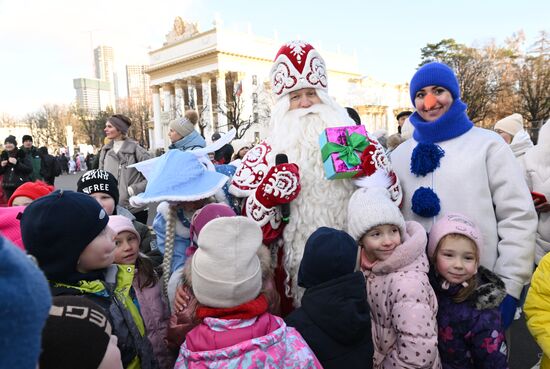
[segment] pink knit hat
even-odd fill
[[[443,237],[450,234],[461,234],[471,239],[476,244],[478,256],[482,246],[482,235],[479,229],[472,221],[462,214],[456,213],[450,213],[442,216],[432,227],[429,233],[428,250],[428,255],[431,259],[433,257],[438,244]]]
[[[196,251],[197,245],[197,240],[200,233],[203,227],[209,222],[214,219],[222,217],[232,217],[237,215],[232,208],[224,204],[216,203],[211,203],[196,211],[191,221],[190,228],[190,236],[191,244],[186,251],[186,255],[189,256]]]
[[[141,238],[130,219],[124,216],[118,215],[110,215],[109,218],[108,226],[114,230],[117,235],[122,232],[127,231],[135,234],[137,238],[139,243],[141,243]]]
[[[23,251],[25,251],[25,248],[23,244],[20,225],[20,221],[17,216],[25,210],[25,206],[16,206],[14,207],[0,207],[0,234],[7,238]]]

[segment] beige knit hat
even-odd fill
[[[194,129],[194,125],[190,122],[190,120],[185,117],[181,117],[173,120],[169,122],[169,128],[173,129],[175,131],[183,137],[185,137],[192,133]]]
[[[350,199],[348,206],[348,233],[357,241],[369,230],[377,225],[391,224],[399,227],[401,235],[405,235],[405,221],[399,209],[392,201],[389,192],[384,188],[378,186],[373,188],[361,188],[355,191]]]
[[[231,308],[252,300],[258,297],[262,284],[262,277],[260,261],[257,255],[258,250],[262,245],[262,231],[256,223],[242,216],[217,218],[211,221],[204,226],[198,238],[198,248],[193,256],[191,265],[192,273],[192,287],[197,300],[203,305],[216,308]]]
[[[521,115],[517,113],[515,113],[502,119],[496,122],[495,127],[494,125],[494,130],[501,130],[511,135],[511,136],[515,136],[517,133],[523,129],[523,119]]]

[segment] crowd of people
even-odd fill
[[[211,139],[226,143],[212,150],[196,128],[198,113],[189,110],[169,123],[170,150],[155,159],[127,134],[132,121],[120,113],[109,117],[104,130],[109,142],[97,154],[97,165],[77,155],[81,171],[76,191],[54,190],[53,178],[44,174],[51,158],[25,137],[19,150],[14,136],[6,138],[0,171],[7,207],[0,208],[0,287],[4,302],[0,302],[0,367],[28,369],[97,368],[101,369],[266,368],[506,368],[515,343],[509,333],[510,324],[523,305],[529,329],[544,352],[540,365],[550,369],[550,335],[547,328],[550,317],[550,291],[545,276],[550,266],[550,204],[550,122],[541,128],[537,145],[533,145],[518,113],[497,121],[493,131],[475,127],[468,117],[455,72],[443,63],[431,62],[418,69],[410,81],[410,98],[415,110],[398,113],[398,133],[390,136],[364,130],[358,113],[337,103],[328,93],[326,65],[316,48],[300,40],[284,44],[277,54],[270,74],[274,100],[268,138],[253,146],[234,147],[218,132]],[[151,204],[158,205],[151,226],[146,225]],[[320,145],[320,139],[336,133],[336,141]]]

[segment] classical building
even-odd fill
[[[355,84],[348,98],[348,102],[349,106],[353,106],[358,112],[362,121],[370,132],[374,132],[380,130],[384,130],[391,134],[397,132],[397,124],[396,117],[399,112],[406,110],[412,110],[409,93],[409,87],[408,83],[400,84],[392,84],[378,81],[368,76],[363,78]]]
[[[200,130],[208,140],[213,132],[224,132],[230,129],[233,121],[253,123],[242,137],[243,141],[251,142],[265,137],[272,103],[269,75],[273,60],[283,41],[258,36],[248,32],[240,32],[224,28],[220,21],[216,21],[212,29],[200,33],[196,24],[183,21],[180,17],[176,17],[173,27],[162,47],[149,53],[150,63],[145,72],[150,76],[154,123],[151,127],[150,136],[153,148],[167,147],[169,143],[167,137],[169,120],[182,115],[186,109],[196,109],[200,116]],[[383,128],[389,131],[397,131],[394,114],[404,104],[401,100],[402,92],[409,88],[386,84],[378,84],[360,73],[356,56],[326,51],[319,45],[314,45],[325,59],[329,82],[329,92],[342,106],[353,106],[359,111],[368,129]],[[373,94],[372,88],[376,88],[377,92]]]

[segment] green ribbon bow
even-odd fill
[[[327,160],[332,153],[339,153],[339,158],[349,167],[353,167],[359,165],[361,161],[359,157],[355,151],[363,152],[369,144],[366,139],[366,137],[357,133],[353,133],[349,135],[347,130],[345,131],[346,137],[346,146],[331,142],[326,143],[322,148],[321,151],[323,161]]]

